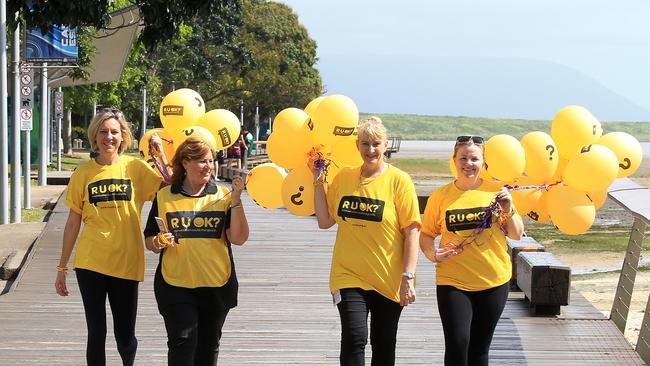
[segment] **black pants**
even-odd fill
[[[220,339],[222,335],[222,329],[229,309],[216,306],[198,306],[194,304],[182,303],[167,306],[161,310],[168,336],[168,366],[210,366],[217,365]]]
[[[107,329],[106,322],[106,296],[108,298],[113,318],[114,332],[118,351],[122,359],[123,365],[128,366],[133,365],[137,348],[137,340],[135,336],[135,327],[137,312],[138,290],[138,281],[122,279],[83,269],[75,269],[76,275],[84,306],[88,332],[86,356],[88,366],[106,365],[105,352],[105,345]]]
[[[401,305],[383,296],[375,291],[367,291],[357,288],[340,289],[341,301],[338,305],[342,328],[340,359],[340,364],[347,366],[365,365],[365,348],[368,338],[368,313],[371,312],[370,337],[372,349],[372,366],[389,365],[394,365],[395,359],[395,349],[398,324],[402,309]]]
[[[494,331],[505,306],[508,295],[508,282],[506,284],[485,290],[472,292],[460,290],[452,286],[437,286],[437,301],[445,338],[445,365],[488,365],[489,350]]]

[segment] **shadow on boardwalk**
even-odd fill
[[[313,217],[296,217],[283,210],[265,210],[254,205],[248,197],[243,197],[251,229],[251,239],[242,247],[233,248],[240,285],[239,306],[231,311],[225,325],[220,358],[220,365],[307,365],[312,364],[337,365],[340,328],[336,308],[332,306],[328,288],[329,267],[335,230],[319,231]],[[2,332],[0,347],[0,364],[8,365],[85,365],[85,324],[82,304],[74,274],[69,279],[70,297],[63,298],[56,295],[53,286],[67,211],[61,200],[57,205],[40,239],[36,244],[12,291],[0,297],[0,321]],[[491,364],[639,365],[643,363],[617,329],[575,290],[571,295],[572,304],[564,308],[560,317],[532,317],[528,315],[527,304],[520,293],[511,293],[504,315],[497,328],[491,352]],[[418,301],[403,311],[398,336],[397,365],[442,364],[444,349],[443,337],[435,301],[434,280],[434,267],[421,256],[418,268]],[[166,365],[166,333],[154,299],[152,285],[157,256],[147,252],[145,282],[141,285],[137,329],[139,347],[136,365]],[[108,334],[107,355],[109,365],[120,364],[112,334]]]

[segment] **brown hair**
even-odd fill
[[[118,149],[118,154],[120,154],[124,151],[131,145],[133,138],[131,131],[122,111],[115,107],[105,108],[97,112],[92,119],[87,130],[88,138],[92,151],[98,151],[96,139],[99,128],[104,121],[113,118],[119,123],[122,137],[122,141]]]
[[[186,171],[183,165],[183,161],[188,160],[195,160],[202,159],[206,153],[210,152],[213,158],[215,157],[215,151],[213,151],[208,143],[200,139],[194,137],[190,137],[178,146],[172,162],[172,167],[173,173],[171,179],[171,185],[181,185],[186,174]]]

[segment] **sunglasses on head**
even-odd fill
[[[456,140],[457,143],[466,143],[470,141],[470,140],[475,144],[482,144],[484,143],[484,139],[482,137],[478,136],[458,136]]]

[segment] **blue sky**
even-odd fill
[[[371,55],[454,57],[519,58],[552,62],[575,69],[597,81],[613,91],[650,110],[650,10],[650,0],[553,0],[537,1],[509,0],[390,1],[386,0],[333,0],[325,2],[304,0],[280,0],[293,8],[300,20],[318,44],[318,55],[324,61],[333,56],[348,56],[363,55],[368,63],[373,62]]]

